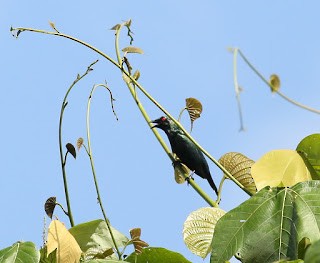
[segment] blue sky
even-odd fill
[[[92,147],[104,205],[112,225],[127,235],[132,227],[142,227],[142,239],[154,246],[161,246],[181,253],[192,262],[204,262],[187,250],[182,239],[182,225],[188,214],[207,204],[189,187],[175,183],[171,164],[141,116],[126,87],[118,70],[93,52],[65,39],[33,33],[22,33],[18,39],[11,37],[10,27],[30,27],[50,30],[49,21],[54,22],[58,30],[86,41],[99,48],[114,58],[114,32],[109,30],[114,25],[131,18],[135,45],[143,49],[146,54],[129,56],[131,64],[141,72],[140,82],[171,114],[177,117],[187,97],[195,97],[201,101],[204,109],[201,118],[194,123],[193,137],[217,159],[225,153],[232,151],[240,152],[255,160],[272,149],[294,149],[301,139],[310,134],[319,132],[319,116],[293,106],[274,94],[257,78],[240,59],[238,67],[239,83],[244,90],[241,95],[246,132],[238,132],[240,127],[233,83],[232,55],[227,51],[227,47],[239,47],[266,78],[275,72],[280,76],[282,84],[281,91],[293,99],[319,109],[319,49],[320,41],[318,29],[320,4],[316,1],[305,3],[298,1],[159,1],[155,2],[139,1],[59,1],[51,2],[29,1],[6,1],[0,0],[1,81],[2,99],[0,104],[2,124],[1,134],[2,142],[0,205],[3,211],[0,223],[1,249],[19,240],[30,240],[41,246],[44,214],[43,205],[48,196],[56,196],[60,203],[65,204],[58,147],[58,124],[60,108],[65,92],[78,73],[82,73],[90,63],[99,58],[94,70],[72,91],[65,114],[63,135],[64,143],[75,142],[78,137],[85,137],[85,118],[88,95],[93,85],[107,81],[116,100],[114,105],[120,121],[113,117],[107,93],[101,89],[94,94],[91,119]],[[74,217],[76,224],[102,217],[97,203],[88,158],[81,150],[76,161],[69,158],[67,168]],[[223,189],[221,208],[228,211],[247,199],[247,195],[228,181]],[[154,118],[161,116],[161,112],[141,96],[149,115]],[[222,174],[213,163],[209,163],[214,180],[219,184]],[[206,181],[196,176],[195,181],[212,196],[212,191]],[[60,220],[67,223],[68,219],[57,208],[56,213]],[[128,38],[122,37],[122,47],[128,46]],[[189,122],[186,114],[182,122],[188,128]]]

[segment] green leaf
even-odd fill
[[[156,263],[178,263],[176,262],[183,263],[192,263],[185,258],[185,257],[180,254],[176,252],[171,251],[164,248],[152,247],[147,247],[149,248],[145,248],[141,254],[137,255],[134,252],[125,259],[127,262],[136,263],[151,263],[149,262]]]
[[[312,243],[320,238],[320,181],[308,181],[299,183],[291,188],[266,188],[262,190],[236,208],[224,215],[218,222],[215,228],[215,232],[212,243],[212,247],[211,262],[223,262],[229,259],[234,255],[243,262],[271,262],[283,259],[290,260],[294,260],[298,258],[298,243],[302,238],[308,237]]]
[[[117,263],[126,262],[128,261],[123,261],[108,259],[92,259],[94,260],[85,261],[85,263]]]
[[[320,134],[313,134],[304,138],[298,145],[296,150],[302,153],[303,155],[309,162],[317,174],[315,175],[312,174],[313,179],[320,179]]]
[[[258,191],[266,186],[276,187],[279,186],[290,186],[294,185],[299,182],[305,181],[312,180],[310,172],[307,168],[304,161],[301,157],[296,151],[292,150],[273,150],[266,154],[252,165],[251,169],[251,173],[256,185]]]
[[[274,263],[303,263],[304,261],[300,259],[296,259],[298,260],[282,260],[271,262]]]
[[[69,231],[74,237],[78,243],[82,251],[86,254],[93,256],[97,254],[102,253],[108,249],[114,247],[109,231],[106,224],[104,220],[99,219],[74,226]],[[114,237],[118,247],[124,247],[129,240],[129,239],[117,230],[115,228],[111,227]]]
[[[311,244],[310,239],[306,237],[305,237],[301,239],[298,245],[298,258],[303,259],[304,259],[305,254],[307,250]]]
[[[320,262],[320,240],[318,240],[310,246],[305,255],[304,262],[307,263],[311,263]]]
[[[48,255],[47,254],[47,248],[46,246],[40,249],[40,259],[39,263],[56,263],[57,261],[56,257],[56,253],[52,253]]]
[[[16,263],[14,262],[21,263],[19,262],[28,263],[38,263],[40,259],[40,253],[36,248],[35,244],[31,242],[19,242],[21,241],[14,243],[13,245],[2,250],[0,250],[0,263]]]

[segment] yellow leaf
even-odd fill
[[[48,231],[47,246],[47,257],[51,253],[56,250],[57,263],[72,263],[79,262],[82,252],[78,244],[74,238],[66,228],[61,222],[57,220],[53,220],[50,224]]]
[[[138,80],[140,76],[140,71],[138,70],[137,69],[133,75],[133,78],[136,80]]]
[[[296,151],[292,150],[274,150],[269,152],[263,156],[251,166],[251,174],[255,182],[258,191],[266,186],[276,187],[280,186],[283,187],[289,187],[295,185],[296,183],[305,181],[312,180],[311,175],[302,158]]]
[[[117,30],[122,26],[119,24],[117,24],[110,29],[112,30]]]
[[[55,29],[55,24],[53,22],[49,21],[49,24],[52,29]]]
[[[215,227],[218,221],[226,212],[219,208],[209,207],[204,207],[192,212],[187,218],[184,223],[183,230],[183,235],[184,241],[190,251],[195,254],[203,258],[203,259],[210,253],[212,249],[211,245]]]
[[[124,23],[124,25],[130,27],[132,22],[132,20],[130,19]]]
[[[123,52],[130,53],[135,53],[142,54],[144,53],[143,50],[137,47],[129,46],[130,47],[126,47],[122,49]]]
[[[177,162],[174,166],[174,173],[175,181],[179,184],[186,182],[184,174],[185,175],[189,176],[190,172],[190,169],[185,165],[183,163]]]
[[[269,83],[271,87],[271,91],[274,92],[278,91],[280,89],[280,85],[281,85],[279,76],[275,74],[272,74],[270,77]]]

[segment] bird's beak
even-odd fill
[[[154,120],[149,122],[150,123],[156,124],[153,126],[151,126],[151,129],[160,127],[157,125],[159,124],[158,120]]]

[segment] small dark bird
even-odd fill
[[[211,176],[208,164],[203,154],[199,149],[179,128],[174,122],[169,119],[165,117],[161,117],[151,122],[155,124],[152,128],[160,128],[165,132],[168,137],[172,150],[172,152],[176,154],[183,164],[184,164],[192,171],[193,171],[202,178],[207,179],[210,185],[218,196],[217,188]]]

